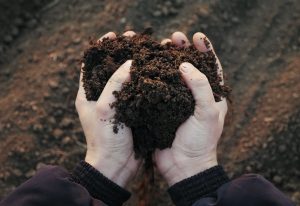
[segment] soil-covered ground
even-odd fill
[[[2,198],[19,184],[32,176],[44,164],[58,164],[71,169],[77,161],[84,157],[85,141],[75,109],[74,102],[78,86],[80,59],[89,43],[89,37],[96,38],[109,31],[120,32],[127,29],[141,31],[150,25],[154,30],[153,37],[159,40],[178,30],[185,32],[191,37],[194,32],[201,31],[207,34],[213,44],[227,74],[227,80],[233,89],[231,103],[223,136],[219,145],[219,160],[232,177],[251,172],[260,173],[287,194],[291,199],[300,204],[300,85],[299,77],[300,53],[300,4],[298,0],[283,1],[279,0],[239,0],[225,1],[189,0],[147,1],[143,0],[113,1],[92,1],[74,0],[66,2],[54,0],[43,4],[38,1],[32,1],[26,4],[22,1],[8,1],[0,0],[0,125],[0,197]],[[166,191],[167,185],[157,174],[152,205],[172,205]],[[129,186],[133,192],[138,193],[140,176]],[[136,194],[126,205],[136,205]]]

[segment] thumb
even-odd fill
[[[114,91],[120,91],[122,88],[123,83],[129,80],[130,78],[130,68],[133,60],[129,60],[119,67],[119,68],[111,77],[108,81],[101,94],[96,104],[96,109],[97,107],[98,112],[102,119],[109,119],[113,117],[115,113],[114,108],[111,107],[111,105],[116,99],[114,95],[113,94]]]
[[[191,91],[193,95],[196,104],[196,108],[197,106],[201,108],[205,107],[209,107],[213,104],[215,103],[214,97],[213,94],[212,89],[206,76],[191,64],[187,62],[183,62],[179,67],[181,75],[187,85]]]

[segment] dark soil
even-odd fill
[[[114,91],[117,100],[111,106],[116,108],[115,123],[114,131],[118,133],[118,126],[122,123],[131,128],[133,132],[134,147],[136,156],[145,158],[150,156],[156,148],[160,149],[164,149],[171,146],[174,139],[176,130],[187,118],[193,114],[195,103],[191,92],[182,79],[179,72],[179,67],[182,62],[190,62],[197,68],[207,76],[212,87],[216,101],[220,101],[220,97],[227,97],[229,93],[229,87],[220,84],[221,78],[218,74],[218,67],[215,56],[211,51],[205,53],[198,51],[193,45],[186,48],[182,48],[170,43],[163,45],[156,41],[150,38],[150,34],[144,33],[130,37],[118,36],[115,40],[106,39],[102,42],[91,42],[91,46],[85,53],[83,59],[83,81],[87,99],[95,101],[98,99],[105,85],[114,72],[127,60],[132,59],[131,78],[129,82],[124,83],[121,92]]]

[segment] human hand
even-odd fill
[[[212,167],[217,165],[217,155],[216,151],[218,141],[222,133],[224,121],[227,110],[226,98],[219,102],[215,102],[212,90],[206,76],[189,63],[182,63],[179,68],[182,77],[186,84],[190,89],[195,100],[195,107],[194,114],[191,116],[177,129],[175,138],[171,148],[155,151],[155,159],[157,167],[160,172],[165,178],[170,186],[180,181]],[[204,52],[211,50],[214,52],[211,43],[209,43],[209,48],[206,48],[205,40],[209,41],[205,35],[199,32],[194,34],[193,38],[193,42],[195,46],[199,51]],[[179,32],[175,32],[172,36],[172,40],[168,39],[163,40],[162,43],[172,42],[181,47],[188,46],[190,45],[189,41],[183,33]],[[220,74],[222,77],[222,67],[217,57],[216,56]],[[221,83],[223,84],[223,79]]]
[[[131,178],[136,174],[140,161],[135,159],[133,148],[132,130],[124,125],[118,127],[118,132],[116,135],[113,131],[113,118],[116,110],[109,105],[115,101],[113,93],[115,91],[120,91],[122,87],[122,83],[130,79],[130,74],[131,60],[128,60],[116,71],[108,81],[99,98],[97,101],[87,101],[82,80],[82,71],[80,75],[80,84],[75,104],[86,139],[87,143],[87,151],[85,161],[91,165],[99,171],[105,176],[120,186],[124,187],[130,178]],[[113,39],[117,37],[113,32],[109,32],[98,40],[101,41],[105,38]],[[134,35],[134,32],[128,31],[122,35],[129,36]]]

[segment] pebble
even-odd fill
[[[13,41],[13,37],[9,35],[5,35],[3,39],[4,42],[8,44],[12,42]]]
[[[53,125],[56,125],[57,121],[56,120],[54,117],[49,117],[47,120],[47,122]]]
[[[124,16],[123,18],[120,19],[120,23],[123,24],[125,24],[127,20]]]
[[[234,23],[239,23],[240,21],[240,19],[239,18],[234,16],[234,17],[231,18],[231,21]]]
[[[163,15],[166,16],[169,14],[169,8],[165,6],[163,6],[161,10]]]
[[[162,12],[158,10],[157,10],[153,12],[153,16],[156,17],[160,17],[162,14]]]
[[[57,81],[53,79],[49,79],[48,82],[49,87],[52,89],[56,89],[60,86],[59,85],[58,81]]]
[[[265,117],[264,120],[266,122],[272,122],[274,119],[275,118],[269,117]]]
[[[247,172],[252,172],[252,167],[251,166],[247,166],[246,169]]]
[[[18,36],[19,34],[19,29],[17,27],[13,27],[12,31],[11,32],[13,36]]]
[[[16,18],[14,22],[15,25],[17,26],[21,26],[25,23],[24,22],[22,18]]]
[[[295,202],[300,200],[300,191],[296,191],[298,192],[293,193],[291,200],[292,198],[292,202],[293,200]]]
[[[63,145],[67,145],[71,143],[72,143],[72,141],[71,137],[67,136],[63,138],[62,143]]]
[[[33,63],[37,63],[39,61],[39,57],[37,55],[33,55],[29,57],[28,62]]]
[[[64,94],[68,94],[70,91],[71,90],[67,87],[63,87],[62,92]]]
[[[46,91],[43,92],[43,96],[46,100],[47,99],[50,97],[50,93]]]
[[[37,22],[37,20],[35,19],[31,19],[31,20],[27,22],[27,27],[32,28],[34,28],[36,26]]]
[[[60,127],[63,128],[68,128],[72,126],[73,124],[73,120],[67,117],[64,117],[60,123]]]
[[[183,5],[184,1],[182,0],[175,0],[175,2],[174,2],[177,7],[178,5],[178,7]]]
[[[25,175],[26,178],[29,178],[35,175],[36,171],[34,170],[29,170]]]
[[[268,144],[267,143],[263,143],[262,147],[263,149],[267,148]]]
[[[53,114],[55,117],[59,117],[63,115],[63,113],[64,113],[62,109],[56,109],[53,113]]]
[[[57,139],[58,139],[65,133],[60,129],[58,128],[53,131],[53,136]]]
[[[279,184],[282,182],[282,178],[280,176],[276,175],[273,177],[273,179],[274,183]]]
[[[33,131],[39,132],[43,130],[43,126],[41,124],[37,123],[38,124],[34,124],[32,130],[33,128]]]
[[[175,8],[170,8],[169,13],[173,15],[178,14],[179,11]]]
[[[11,124],[9,123],[8,122],[5,126],[6,129],[10,129],[11,128]]]
[[[283,186],[286,188],[286,189],[295,191],[297,188],[297,183],[291,182],[288,183]]]
[[[36,170],[38,170],[44,167],[45,166],[47,165],[41,162],[39,162],[36,166]]]
[[[207,17],[209,14],[209,10],[208,9],[204,7],[200,7],[198,11],[198,14],[203,17]]]
[[[22,176],[22,172],[18,169],[13,169],[12,172],[15,176],[19,177]]]
[[[286,146],[284,145],[280,145],[279,148],[279,152],[285,152],[286,150]]]
[[[77,37],[73,39],[73,43],[75,44],[79,44],[80,43],[82,39],[79,37]]]
[[[263,164],[259,162],[257,162],[256,167],[256,169],[261,170],[263,168]]]

